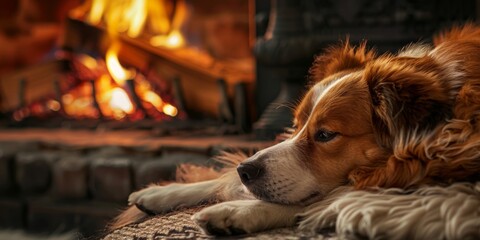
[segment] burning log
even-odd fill
[[[141,100],[136,91],[135,84],[136,86],[134,79],[127,79],[126,82],[126,84],[128,88],[130,91],[131,96],[137,110],[141,112],[145,117],[146,118],[150,117],[149,116],[147,113],[147,112],[143,106]]]
[[[1,102],[0,111],[3,112],[10,112],[15,110],[22,106],[26,106],[47,96],[53,96],[55,93],[53,81],[61,76],[65,70],[64,66],[65,62],[61,60],[55,60],[43,63],[0,77],[0,104]]]
[[[186,110],[185,105],[185,101],[182,88],[181,86],[180,79],[177,75],[173,79],[172,83],[173,93],[176,101],[177,107],[180,111],[184,111]]]
[[[93,105],[97,111],[100,119],[104,118],[104,114],[103,114],[99,104],[98,101],[97,96],[97,92],[95,84],[95,80],[90,80],[91,88],[91,93],[93,101]]]

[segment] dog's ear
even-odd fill
[[[358,47],[354,47],[350,45],[348,38],[345,43],[340,44],[327,49],[324,53],[316,57],[312,66],[309,71],[311,80],[316,83],[320,81],[326,77],[338,72],[345,70],[359,68],[363,67],[369,61],[375,58],[375,52],[372,50],[367,50],[366,42],[362,42]]]
[[[391,149],[393,144],[400,137],[405,137],[419,131],[428,130],[435,126],[438,122],[445,119],[450,113],[450,104],[448,90],[442,82],[439,75],[431,68],[415,66],[414,62],[403,63],[400,61],[393,61],[391,58],[385,57],[370,63],[365,67],[364,77],[367,83],[372,102],[372,121],[375,134],[379,143],[383,146]]]

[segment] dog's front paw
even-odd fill
[[[131,194],[128,199],[129,205],[136,205],[141,210],[147,213],[153,214],[158,213],[163,213],[177,209],[181,207],[188,207],[197,205],[201,203],[211,201],[216,195],[216,182],[212,180],[203,182],[187,184],[172,184],[164,186],[151,186]]]
[[[128,205],[135,205],[141,210],[149,214],[152,214],[164,212],[173,206],[169,206],[165,200],[166,196],[164,189],[164,187],[160,186],[151,186],[144,189],[131,193],[128,199]]]
[[[226,202],[211,206],[206,208],[191,217],[207,234],[220,235],[233,235],[257,232],[273,228],[291,226],[295,225],[295,216],[303,207],[280,205],[266,202],[259,200],[240,200],[236,201]]]
[[[261,229],[257,222],[258,219],[252,211],[252,206],[244,201],[234,201],[230,202],[225,202],[208,207],[193,215],[192,218],[202,229],[205,233],[213,235],[235,235],[255,232]]]
[[[188,199],[188,194],[185,193],[186,187],[182,185],[178,184],[172,184],[165,186],[151,186],[133,193],[129,197],[128,201],[129,205],[135,205],[141,210],[149,214],[154,214],[163,213],[174,210],[174,209],[191,201],[191,199]]]

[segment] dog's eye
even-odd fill
[[[315,141],[323,142],[327,142],[335,138],[338,134],[337,132],[328,131],[323,129],[321,129],[316,132],[314,137]]]

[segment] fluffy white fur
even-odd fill
[[[375,192],[339,190],[331,196],[330,201],[313,204],[301,215],[303,220],[298,224],[301,229],[309,231],[316,231],[327,228],[334,228],[340,239],[460,239],[478,239],[480,235],[480,182],[475,184],[467,183],[456,183],[447,187],[430,186],[420,188],[414,192],[410,192],[400,189],[392,189],[380,190]]]

